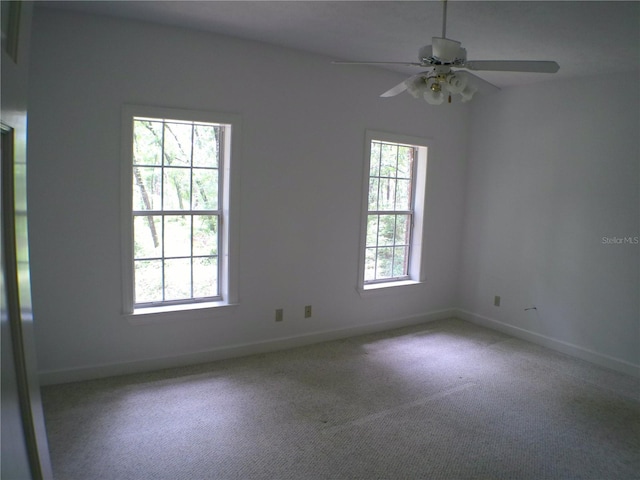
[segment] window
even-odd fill
[[[236,220],[231,212],[231,152],[234,151],[234,167],[237,153],[231,146],[238,133],[238,119],[200,112],[139,107],[126,107],[124,115],[124,161],[123,178],[125,197],[124,245],[125,251],[125,312],[138,314],[160,306],[164,311],[183,308],[187,305],[202,307],[229,304],[235,301],[233,243]]]
[[[363,290],[391,286],[397,286],[421,281],[421,266],[424,206],[426,179],[427,148],[425,140],[377,132],[367,132],[367,146],[364,182],[363,233],[359,287]]]

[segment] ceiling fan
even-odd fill
[[[450,104],[454,95],[459,94],[462,102],[468,102],[479,89],[488,94],[498,91],[498,87],[467,71],[458,70],[548,73],[556,73],[559,69],[559,65],[554,61],[502,60],[466,60],[466,49],[461,47],[461,42],[446,38],[447,0],[443,0],[442,37],[432,37],[432,44],[420,48],[418,56],[420,62],[405,62],[335,61],[334,64],[368,65],[398,65],[431,69],[412,76],[384,93],[380,97],[392,97],[406,91],[416,98],[422,98],[431,104],[438,105],[443,103],[447,99]]]

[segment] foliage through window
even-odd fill
[[[220,256],[222,213],[222,178],[224,155],[224,125],[199,122],[133,117],[133,146],[132,183],[134,304],[138,306],[220,299],[221,260]]]

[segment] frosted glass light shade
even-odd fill
[[[426,87],[426,85],[422,77],[418,77],[411,79],[406,82],[407,90],[413,97],[418,99],[422,97]]]
[[[446,87],[449,92],[453,94],[457,94],[462,93],[467,85],[467,80],[466,76],[457,74],[450,74],[447,78]]]
[[[439,105],[443,103],[445,99],[445,94],[441,91],[435,92],[427,88],[424,93],[424,98],[429,104],[434,105]]]
[[[477,90],[476,88],[470,85],[467,85],[461,93],[460,93],[462,97],[462,102],[466,102],[470,101]]]
[[[435,78],[429,78],[425,84],[426,88],[424,89],[423,96],[425,100],[429,103],[433,105],[440,105],[444,100],[445,96],[442,90],[442,86],[437,82]]]

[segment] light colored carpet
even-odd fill
[[[279,352],[178,369],[42,388],[54,473],[57,480],[328,479],[640,479],[640,396],[638,380],[454,318],[397,330]]]

